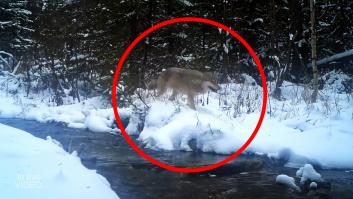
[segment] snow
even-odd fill
[[[228,54],[229,52],[229,50],[226,44],[223,44],[223,48],[225,53]]]
[[[67,126],[71,128],[83,129],[86,128],[86,124],[82,123],[80,123],[70,122],[70,124],[69,122]]]
[[[253,20],[255,21],[253,22],[259,22],[263,23],[263,19],[261,18],[257,18]]]
[[[178,62],[183,61],[189,62],[195,59],[195,57],[191,54],[189,55],[185,55],[177,56],[177,58]]]
[[[289,187],[295,190],[300,191],[300,189],[295,183],[295,181],[293,177],[290,177],[284,174],[283,174],[276,176],[276,183],[281,184],[287,185]]]
[[[12,23],[14,22],[10,21],[0,21],[0,26],[5,25]],[[0,51],[0,55],[2,52],[3,51]]]
[[[25,9],[17,8],[13,8],[9,9],[5,9],[6,11],[10,11],[18,13],[21,13],[26,15],[30,15],[33,13],[30,11]]]
[[[88,57],[88,55],[79,54],[79,55],[74,56],[70,58],[70,62],[71,61],[81,60],[84,59]]]
[[[0,113],[1,117],[5,118],[9,118],[14,116],[15,115],[20,115],[22,111],[21,107],[16,105],[12,103],[13,102],[4,98],[0,98],[0,105],[1,103],[0,110],[1,108]]]
[[[191,150],[188,144],[191,140],[195,140],[197,144],[198,149],[205,152],[213,152],[223,154],[229,154],[234,152],[247,140],[256,124],[259,115],[254,113],[235,118],[229,118],[216,108],[212,106],[205,108],[201,107],[198,111],[194,111],[185,106],[180,107],[180,110],[176,109],[172,103],[168,102],[163,106],[163,112],[159,111],[161,106],[160,102],[150,104],[151,108],[146,117],[144,129],[139,136],[139,140],[145,143],[147,147],[155,149],[170,150]],[[337,126],[338,131],[342,125],[348,126],[348,122],[334,121],[325,121],[328,123],[314,126],[310,122],[289,120],[282,122],[274,118],[267,117],[265,120],[262,127],[257,136],[249,147],[249,151],[268,154],[275,154],[284,149],[291,149],[293,162],[298,155],[314,161],[316,160],[325,166],[344,167],[352,167],[353,163],[353,158],[349,154],[353,154],[352,147],[352,141],[353,135],[344,129],[333,134],[328,132],[328,124]],[[317,142],[326,147],[317,147]],[[337,151],[341,151],[341,154],[337,155]],[[274,126],[277,130],[272,130]]]
[[[184,4],[184,5],[189,7],[194,5],[189,1],[187,0],[179,0],[180,3]]]
[[[181,32],[177,34],[177,36],[184,39],[188,37],[187,36],[184,32]]]
[[[145,126],[138,139],[145,143],[147,147],[156,148],[167,150],[183,150],[190,151],[191,149],[187,143],[193,139],[195,139],[198,148],[205,152],[227,153],[234,148],[231,146],[241,144],[235,139],[231,139],[232,137],[233,126],[222,120],[220,114],[218,119],[217,114],[213,114],[207,110],[199,111],[194,111],[186,107],[181,107],[179,112],[178,110],[170,111],[170,109],[174,106],[170,103],[167,104],[166,112],[159,112],[164,114],[164,119],[160,120],[161,117],[152,117],[155,116],[162,116],[155,114],[155,110],[160,110],[160,102],[151,105],[152,114],[147,114],[145,122]],[[222,131],[222,130],[228,134],[223,134]]]
[[[86,128],[93,132],[116,132],[117,130],[114,126],[115,117],[111,108],[107,109],[102,107],[98,109],[98,107],[102,106],[100,97],[92,98],[79,103],[69,105],[55,106],[49,106],[45,104],[37,102],[30,103],[25,101],[25,106],[16,103],[13,98],[4,96],[0,97],[0,98],[0,117],[5,118],[19,118],[31,120],[35,120],[41,122],[49,122],[53,121],[66,123],[69,127],[76,128]],[[121,111],[123,116],[125,111]]]
[[[69,154],[63,150],[58,142],[50,138],[44,140],[37,138],[26,132],[1,124],[0,125],[0,183],[0,191],[2,198],[51,198],[56,199],[69,198],[84,198],[88,199],[103,198],[110,199],[115,198],[119,198],[111,189],[108,181],[102,176],[98,174],[94,170],[90,170],[84,167],[77,156],[76,152]]]
[[[104,132],[110,132],[112,129],[110,127],[113,123],[114,122],[113,117],[109,117],[109,113],[107,112],[106,111],[107,116],[105,116],[100,110],[99,112],[94,110],[95,111],[91,111],[85,121],[85,125],[90,131],[95,132],[99,132],[97,133]]]
[[[322,180],[321,175],[315,171],[315,170],[311,164],[305,164],[304,166],[299,168],[300,169],[296,172],[296,176],[301,178],[300,183],[303,184],[308,180],[312,181],[316,181],[317,182]]]
[[[307,105],[301,97],[310,91],[306,88],[285,81],[282,87],[283,100],[279,101],[271,98],[271,112],[269,110],[257,135],[246,151],[258,154],[266,154],[271,157],[280,158],[285,150],[288,157],[287,166],[299,167],[306,163],[315,163],[324,168],[353,168],[353,126],[352,117],[353,109],[350,94],[339,94],[338,90],[342,81],[329,81],[330,78],[344,79],[343,74],[330,75],[327,80],[332,85],[327,85],[322,89],[319,102]],[[205,96],[209,96],[208,104],[199,103],[195,112],[185,105],[185,96],[178,99],[179,103],[171,102],[162,98],[148,101],[150,108],[146,114],[142,132],[138,135],[138,139],[145,144],[145,147],[157,150],[179,150],[190,151],[194,150],[189,145],[190,141],[195,141],[197,150],[222,154],[232,154],[243,145],[253,131],[258,120],[260,111],[262,94],[261,89],[250,76],[243,75],[245,80],[243,84],[230,83],[221,85],[222,89],[217,93],[211,93],[199,96],[198,100],[206,101]],[[140,120],[132,120],[129,125],[137,127],[133,123]],[[133,129],[133,134],[137,134],[137,128]]]
[[[294,37],[294,36],[291,32],[289,35],[290,40],[292,41]]]
[[[47,92],[37,93],[27,96],[26,96],[24,87],[15,75],[6,72],[5,75],[0,77],[0,117],[5,118],[19,118],[31,120],[35,120],[41,122],[52,122],[52,121],[64,123],[73,128],[86,128],[93,132],[114,132],[118,131],[114,125],[115,117],[111,107],[107,108],[106,101],[101,97],[93,97],[83,101],[79,102],[68,99],[64,99],[65,105],[57,106],[51,103],[46,102],[50,97],[51,94]],[[120,112],[122,116],[120,117],[128,117],[129,113],[129,109],[122,109]]]
[[[316,189],[317,187],[318,186],[316,182],[311,182],[309,186],[311,189]]]
[[[13,55],[9,53],[4,51],[0,51],[0,54],[4,54],[9,57],[13,57],[11,58],[15,57]],[[4,24],[5,23],[9,23],[7,22],[0,22],[0,23]]]
[[[320,65],[328,63],[338,59],[341,59],[347,57],[353,56],[353,49],[349,49],[351,50],[348,50],[344,52],[338,53],[329,57],[325,58],[322,59],[317,61],[317,65]],[[311,67],[311,63],[310,62],[307,66],[307,67]]]
[[[129,118],[129,123],[126,129],[127,133],[138,136],[138,140],[144,143],[146,147],[156,150],[180,150],[189,151],[196,150],[189,145],[190,141],[195,141],[197,151],[225,154],[233,153],[242,146],[252,133],[258,120],[262,103],[262,89],[250,75],[242,75],[243,83],[236,83],[232,82],[221,85],[222,89],[217,93],[208,93],[197,96],[196,111],[192,110],[186,105],[186,96],[178,96],[175,102],[168,101],[168,96],[157,97],[151,97],[152,92],[140,90],[142,96],[150,96],[145,99],[150,108],[146,109],[137,97],[132,96],[135,105],[138,109],[130,107],[117,109],[122,120]],[[266,115],[262,125],[257,135],[245,152],[263,154],[275,158],[281,158],[284,154],[289,157],[286,166],[299,167],[307,163],[314,163],[319,165],[323,168],[336,168],[353,169],[353,163],[353,99],[351,93],[345,93],[346,86],[342,83],[352,78],[338,71],[333,71],[322,77],[326,83],[320,93],[317,103],[307,103],[302,99],[311,93],[309,88],[288,82],[284,82],[281,88],[283,97],[281,100],[270,98]],[[11,117],[29,119],[45,122],[53,121],[66,123],[71,128],[87,128],[91,131],[99,133],[119,131],[114,123],[115,118],[110,103],[106,103],[102,97],[94,97],[80,102],[64,99],[66,105],[56,106],[44,100],[50,97],[49,93],[41,93],[29,96],[25,96],[24,88],[16,78],[6,78],[0,75],[0,117]],[[268,88],[274,88],[274,82]]]
[[[343,82],[351,80],[350,79],[350,77],[342,72],[338,71],[331,71],[322,76],[322,80],[325,81],[325,85],[324,86],[325,90],[336,90],[340,93],[344,92],[345,89],[347,89]]]

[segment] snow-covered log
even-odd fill
[[[340,53],[336,54],[331,56],[317,61],[317,65],[321,65],[324,64],[337,60],[351,56],[353,56],[353,49]],[[311,63],[310,63],[306,66],[309,68],[311,67]]]
[[[14,56],[10,53],[4,51],[0,51],[0,54],[3,54],[8,56],[9,57],[13,58]]]

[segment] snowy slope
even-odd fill
[[[119,198],[110,188],[109,182],[102,176],[98,174],[93,170],[89,170],[83,166],[75,153],[69,154],[59,147],[55,141],[51,139],[43,140],[35,137],[26,132],[1,124],[0,126],[0,198],[29,198],[38,199],[42,198],[63,199],[73,199],[82,198],[89,199],[104,198],[108,199]]]

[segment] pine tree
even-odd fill
[[[7,70],[13,71],[20,61],[22,56],[28,52],[34,44],[34,42],[32,39],[32,35],[34,31],[33,26],[33,22],[30,18],[32,13],[28,8],[28,1],[15,1],[5,0],[0,2],[0,62],[4,65]]]

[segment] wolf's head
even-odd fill
[[[217,83],[215,76],[215,73],[209,72],[205,72],[203,73],[204,79],[203,77],[204,81],[202,84],[202,88],[203,86],[204,91],[210,90],[214,92],[217,92],[220,88],[220,87]]]
[[[217,92],[220,88],[220,87],[217,83],[210,81],[204,81],[202,84],[203,89],[204,91],[208,91],[209,90],[213,92]]]

